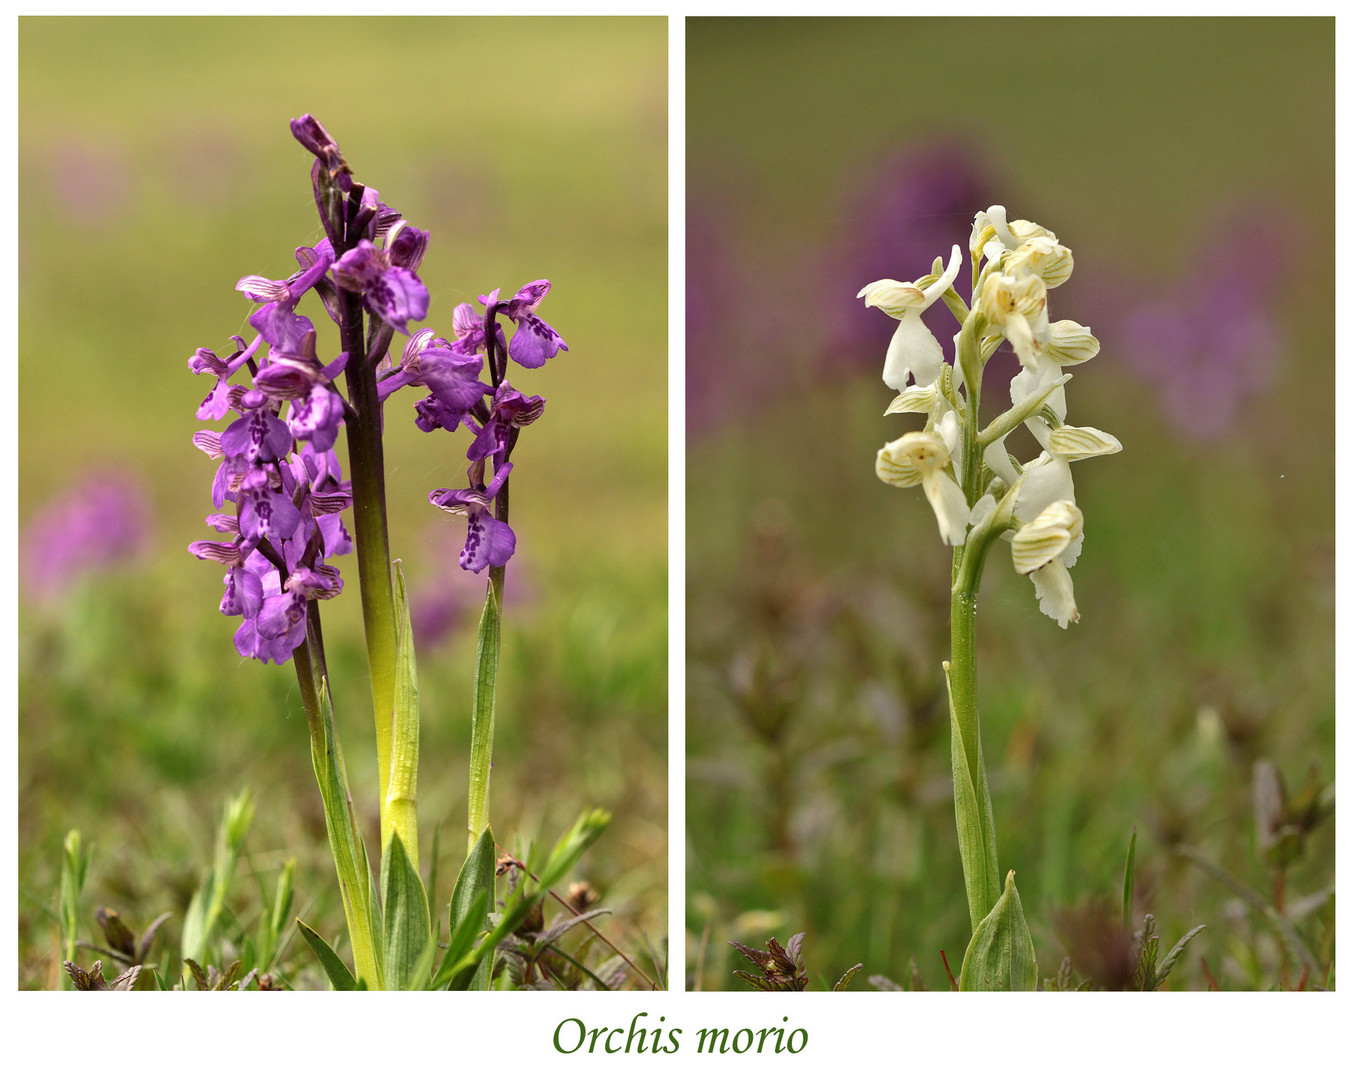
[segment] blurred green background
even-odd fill
[[[1069,385],[1070,422],[1099,426],[1122,440],[1123,453],[1075,467],[1087,542],[1073,574],[1081,622],[1062,632],[998,551],[988,563],[978,622],[978,692],[1002,869],[1013,867],[1045,977],[1070,955],[1077,975],[1110,985],[1130,945],[1115,928],[1129,834],[1138,830],[1135,915],[1156,914],[1165,951],[1193,924],[1208,924],[1166,986],[1264,988],[1302,984],[1302,960],[1243,893],[1284,913],[1318,962],[1305,984],[1324,983],[1333,948],[1333,824],[1334,722],[1334,244],[1333,20],[729,20],[687,19],[688,226],[688,463],[687,980],[702,989],[740,987],[730,937],[756,946],[800,932],[813,989],[855,964],[902,985],[946,986],[941,948],[957,974],[969,933],[954,831],[947,709],[939,663],[948,653],[948,559],[923,496],[879,484],[871,468],[877,448],[918,421],[881,415],[893,395],[878,381],[893,322],[854,298],[871,279],[920,277],[954,242],[966,249],[973,213],[996,201],[1054,231],[1076,254],[1076,275],[1049,297],[1051,316],[1091,324],[1103,350]],[[1183,846],[1234,879],[1229,884],[1178,854]],[[1285,798],[1274,796],[1268,762],[1286,778]],[[987,384],[1016,370],[997,354]]]
[[[565,336],[571,351],[513,382],[550,403],[514,454],[513,523],[520,542],[509,571],[491,817],[500,843],[552,842],[585,805],[607,806],[616,821],[580,867],[613,911],[609,934],[641,958],[666,929],[666,573],[667,27],[664,19],[26,19],[19,34],[20,527],[95,471],[141,487],[150,506],[139,554],[23,602],[20,611],[20,986],[49,987],[57,980],[55,929],[38,907],[54,894],[61,837],[75,827],[98,847],[85,903],[116,906],[135,929],[167,909],[179,916],[207,861],[223,798],[250,784],[260,805],[245,855],[265,890],[288,853],[299,856],[298,911],[328,934],[342,925],[294,674],[239,658],[230,640],[238,621],[219,615],[220,571],[187,555],[188,542],[206,537],[213,466],[189,442],[209,379],[188,372],[194,348],[225,349],[252,309],[232,287],[245,274],[287,277],[296,247],[319,238],[306,153],[289,134],[288,119],[312,111],[338,140],[355,173],[432,237],[420,274],[432,297],[428,323],[447,334],[455,304],[546,276],[554,286],[541,314]],[[426,505],[429,489],[464,485],[466,435],[417,431],[411,393],[388,404],[386,448],[391,540],[418,604],[453,613],[449,635],[420,644],[424,865],[435,822],[444,825],[440,879],[448,890],[461,860],[474,634],[485,583],[455,566],[465,527]],[[338,560],[348,588],[323,611],[340,730],[358,809],[375,828],[375,768],[354,562]],[[247,912],[263,890],[244,880],[234,900]],[[304,306],[330,348],[323,313]]]

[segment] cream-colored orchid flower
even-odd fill
[[[1080,619],[1068,568],[1073,565],[1083,540],[1083,515],[1073,501],[1059,500],[1050,504],[1032,521],[1022,527],[1012,539],[1012,556],[1016,572],[1030,577],[1034,584],[1041,611],[1058,622],[1063,629]]]
[[[914,374],[917,387],[933,383],[939,378],[944,359],[943,348],[921,319],[921,314],[948,290],[957,276],[961,262],[960,248],[954,244],[949,262],[942,275],[923,290],[913,283],[884,279],[870,283],[859,292],[857,298],[864,298],[867,307],[878,307],[899,322],[890,344],[885,359],[883,382],[894,390],[902,391],[910,374]]]
[[[1005,251],[1012,253],[1004,268],[1009,273],[1023,268],[1038,275],[1050,289],[1063,283],[1070,277],[1074,264],[1071,250],[1059,243],[1055,234],[1033,222],[1022,219],[1007,222],[1005,206],[994,205],[976,214],[968,245],[975,264],[980,254],[990,262],[998,262]]]
[[[1040,369],[1047,366],[1046,348],[1052,334],[1047,315],[1047,288],[1041,278],[1030,272],[1012,274],[997,272],[986,275],[978,302],[979,309],[990,330],[1004,335],[1012,344],[1023,367]]]
[[[880,448],[876,460],[876,475],[887,484],[903,488],[921,485],[935,513],[940,533],[945,542],[952,545],[963,545],[970,511],[962,490],[952,476],[945,470],[951,460],[950,452],[941,438],[928,432],[910,432]]]

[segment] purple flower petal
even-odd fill
[[[292,401],[288,415],[287,426],[292,437],[299,441],[308,441],[317,450],[326,451],[332,448],[344,418],[343,400],[340,395],[322,384],[315,383],[306,397]]]
[[[535,315],[528,314],[522,316],[517,324],[517,329],[510,343],[509,356],[523,367],[530,369],[539,368],[549,359],[555,357],[560,350],[567,351],[568,347],[560,335],[548,324]]]
[[[221,437],[221,448],[228,457],[242,457],[249,462],[270,462],[280,460],[290,452],[292,440],[291,433],[283,422],[265,410],[259,409],[246,414],[226,428]]]
[[[425,254],[428,244],[429,236],[428,232],[407,225],[396,234],[393,241],[387,243],[387,251],[390,264],[413,272],[417,270]]]
[[[286,496],[264,488],[257,491],[246,492],[241,500],[240,517],[241,535],[248,539],[255,540],[266,538],[276,541],[290,538],[301,523],[301,513]]]
[[[340,288],[351,291],[363,292],[376,283],[385,268],[385,260],[382,253],[369,241],[364,239],[359,242],[358,246],[345,253],[332,267],[333,279]]]
[[[250,618],[257,615],[263,601],[263,589],[262,582],[256,574],[242,567],[233,567],[225,576],[224,580],[226,587],[220,606],[220,611],[228,616],[243,615]]]
[[[305,354],[307,339],[313,340],[314,330],[313,324],[308,318],[298,315],[286,305],[279,303],[266,304],[250,316],[249,323],[270,346],[288,353]]]
[[[426,317],[429,304],[429,297],[426,288],[415,274],[400,267],[394,266],[385,271],[380,277],[365,293],[365,299],[370,309],[401,333],[408,334],[407,323],[411,320],[419,321]]]
[[[504,566],[515,552],[516,538],[511,528],[505,523],[499,521],[486,510],[476,510],[469,513],[466,543],[459,557],[459,565],[464,569],[477,573],[489,566]]]
[[[515,321],[526,315],[533,314],[550,289],[550,282],[546,279],[538,279],[522,287],[507,304],[505,314]]]

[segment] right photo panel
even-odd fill
[[[687,18],[687,574],[686,987],[696,990],[1313,990],[1333,987],[1335,651],[1335,35],[1331,19],[733,19]]]

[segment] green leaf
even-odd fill
[[[406,854],[416,867],[418,855],[417,814],[417,779],[419,752],[419,711],[416,663],[406,586],[400,562],[393,563],[395,614],[397,633],[393,702],[390,733],[389,767],[382,824],[382,859],[394,832],[401,834]]]
[[[212,957],[211,947],[242,848],[253,818],[255,802],[247,787],[236,797],[226,802],[216,836],[215,866],[205,874],[201,889],[193,896],[185,919],[181,950],[183,957],[206,961]]]
[[[530,898],[532,903],[542,894],[561,880],[572,868],[583,853],[609,824],[612,815],[604,809],[595,808],[583,812],[555,846],[539,876],[535,891]]]
[[[1035,990],[1037,985],[1037,965],[1031,937],[1014,882],[1015,873],[1012,869],[1007,876],[1003,892],[993,908],[979,925],[967,949],[959,978],[959,990]]]
[[[409,858],[399,832],[393,832],[383,857],[381,898],[384,915],[383,956],[386,988],[392,990],[417,989],[414,976],[431,937],[429,908],[421,877]]]
[[[468,787],[469,825],[472,839],[489,825],[489,791],[495,719],[496,683],[499,662],[501,625],[501,595],[498,580],[491,576],[478,631],[472,714],[470,774]]]
[[[213,872],[208,870],[201,885],[191,898],[184,919],[180,950],[185,961],[192,959],[207,959],[202,954],[205,948],[206,938],[206,915],[209,895],[213,890]]]
[[[432,989],[439,989],[451,983],[454,975],[461,970],[461,961],[470,954],[487,918],[489,894],[481,891],[474,898],[463,921],[455,928],[443,959],[431,981]]]
[[[1137,832],[1134,826],[1130,839],[1125,868],[1123,885],[1122,922],[1125,929],[1130,928],[1132,917],[1132,903],[1134,884],[1135,850]]]
[[[1164,958],[1155,974],[1155,982],[1158,987],[1170,973],[1182,955],[1185,948],[1194,937],[1206,928],[1206,924],[1200,924],[1186,933]]]
[[[863,963],[859,963],[846,971],[839,979],[833,988],[833,990],[838,992],[847,990],[854,978],[863,968]]]
[[[496,862],[495,845],[491,829],[486,827],[460,869],[449,907],[449,934],[454,937],[480,895],[487,895],[488,900],[482,911],[479,929],[488,930],[487,914],[493,909],[496,878]],[[487,990],[494,959],[490,953],[464,980],[453,980],[452,989]],[[463,981],[465,986],[455,985]]]
[[[356,980],[344,962],[320,935],[298,918],[296,923],[309,947],[324,968],[334,989],[342,991],[350,991],[357,988]]]
[[[970,914],[970,924],[975,930],[995,904],[999,891],[994,822],[979,732],[975,763],[968,762],[959,719],[954,708],[954,698],[949,663],[945,661],[944,670],[949,696],[951,727],[951,758],[955,797],[955,818]]]
[[[371,980],[378,988],[383,985],[381,943],[377,928],[382,925],[374,879],[362,836],[354,822],[341,748],[338,744],[326,679],[320,678],[317,689],[321,717],[320,740],[312,740],[312,763],[320,789],[330,847],[339,881],[357,969],[373,973]]]
[[[438,865],[440,853],[440,833],[441,825],[439,821],[434,827],[431,849],[431,858],[427,881],[427,892],[430,908],[435,908],[437,894],[436,890]]]
[[[986,447],[996,440],[1009,434],[1041,409],[1053,393],[1072,378],[1071,374],[1067,373],[999,416],[989,424],[987,428],[980,432],[978,438],[979,446]]]
[[[497,943],[514,931],[534,906],[576,863],[583,853],[597,838],[611,820],[610,812],[600,809],[592,809],[582,813],[553,849],[537,881],[524,874],[516,891],[507,898],[505,910],[487,935],[469,955],[456,959],[450,947],[434,981],[441,986],[443,978],[449,978],[490,956]],[[474,928],[463,925],[458,930],[465,931]]]

